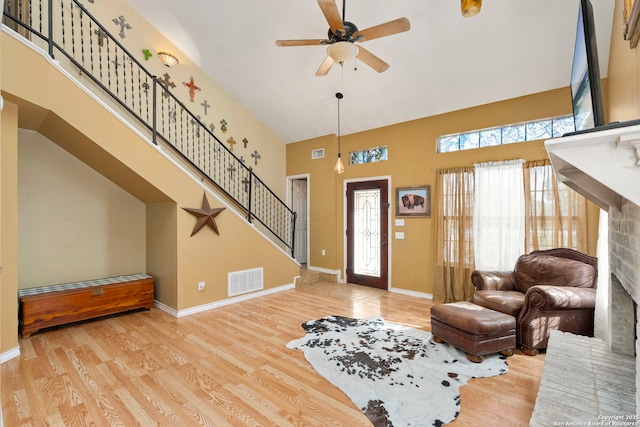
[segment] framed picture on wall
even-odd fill
[[[431,195],[430,186],[420,186],[396,188],[396,217],[431,217]]]

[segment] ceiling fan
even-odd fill
[[[390,65],[358,44],[366,41],[407,31],[411,28],[407,18],[400,18],[359,31],[356,25],[345,20],[345,6],[346,0],[343,0],[343,17],[340,16],[335,0],[317,0],[320,7],[329,25],[328,38],[324,39],[277,40],[276,45],[280,47],[318,45],[328,45],[327,56],[316,72],[316,76],[326,76],[332,65],[337,62],[343,65],[345,60],[354,56],[380,73],[388,69]]]

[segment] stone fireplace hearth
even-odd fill
[[[560,332],[552,334],[545,361],[545,368],[531,425],[555,425],[546,422],[599,422],[614,421],[623,423],[610,425],[640,425],[640,420],[634,419],[640,404],[640,380],[638,374],[640,367],[637,356],[640,352],[638,341],[638,305],[640,301],[640,125],[590,132],[546,141],[546,147],[558,178],[607,212],[608,227],[600,232],[600,238],[608,236],[599,255],[598,301],[596,307],[595,338],[571,336]],[[566,417],[563,413],[577,415]]]
[[[609,345],[612,351],[636,357],[636,371],[640,372],[637,355],[640,354],[640,347],[637,339],[638,335],[638,306],[640,302],[640,205],[622,198],[620,209],[609,209],[609,266],[610,270],[609,291],[610,299],[609,312],[607,318],[609,322],[608,330],[605,329],[603,338]],[[636,372],[636,407],[640,409],[640,379]],[[635,182],[640,185],[640,178]],[[637,165],[636,170],[640,169]]]

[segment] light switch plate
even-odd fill
[[[398,226],[404,226],[404,219],[395,219],[395,225]]]
[[[404,239],[404,232],[395,232],[395,238],[398,239]]]

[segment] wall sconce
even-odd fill
[[[171,54],[166,52],[158,52],[157,54],[163,64],[168,67],[179,64],[179,62],[177,58]]]
[[[461,9],[463,17],[472,17],[478,14],[480,11],[482,3],[482,0],[461,0]]]

